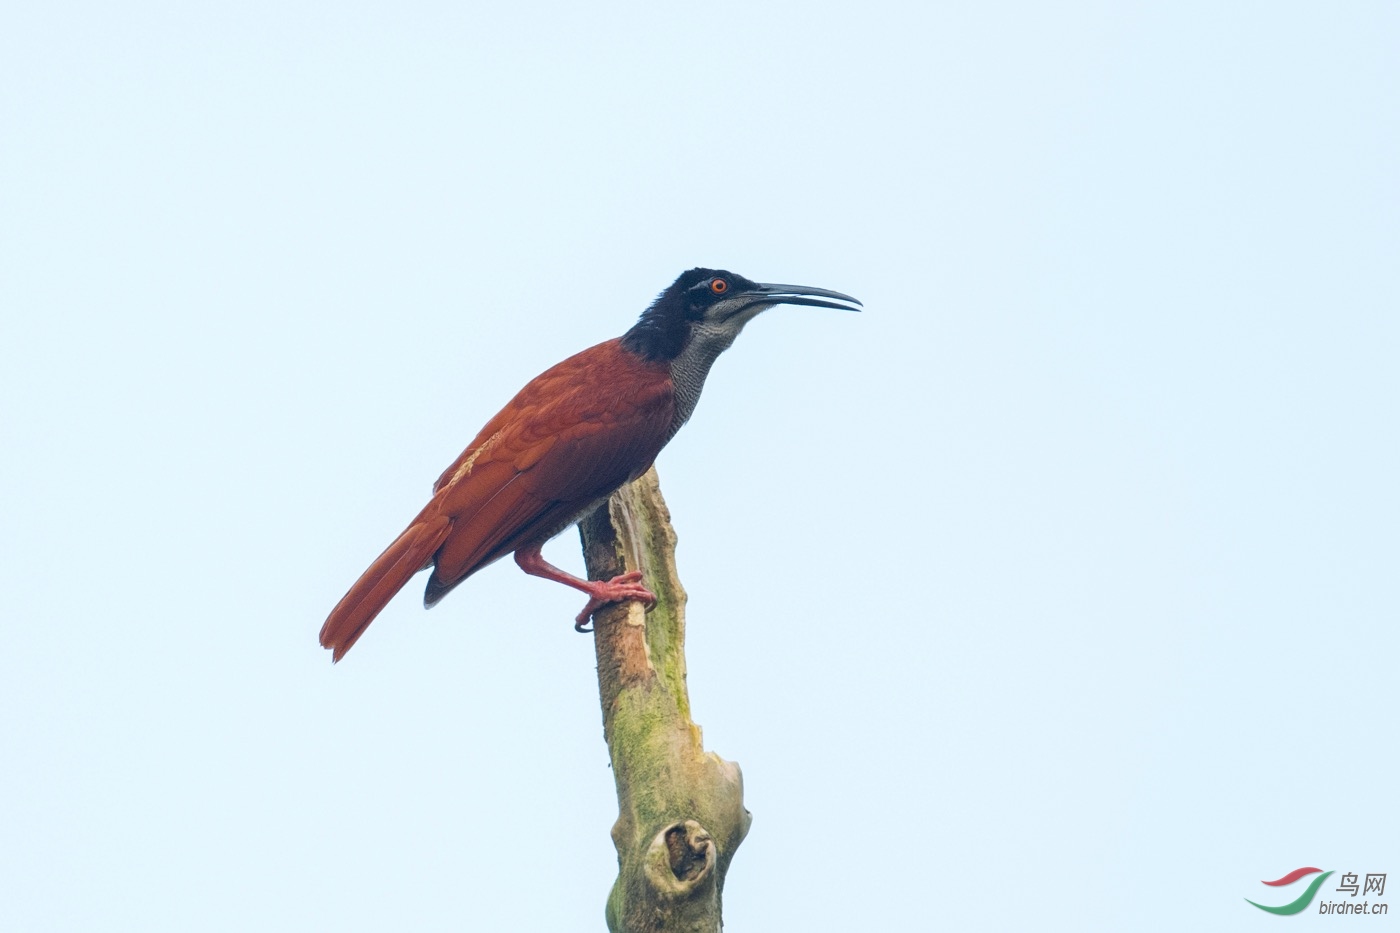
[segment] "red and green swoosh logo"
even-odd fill
[[[1246,899],[1247,902],[1264,911],[1279,915],[1291,915],[1299,913],[1309,906],[1323,883],[1333,872],[1329,871],[1319,874],[1323,870],[1312,867],[1299,867],[1276,880],[1261,882],[1266,885],[1277,887],[1289,885],[1306,876],[1316,874],[1317,875],[1299,897],[1290,903],[1279,906],[1268,906]]]

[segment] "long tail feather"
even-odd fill
[[[451,527],[451,520],[445,516],[439,515],[425,521],[417,521],[403,532],[375,561],[361,576],[330,613],[320,632],[320,645],[333,651],[333,661],[339,661],[396,593],[404,586],[413,575],[426,566],[447,537]]]

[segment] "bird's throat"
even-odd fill
[[[671,430],[672,436],[684,425],[694,411],[710,369],[717,357],[733,343],[739,330],[726,327],[698,324],[693,329],[682,350],[670,363],[671,376],[675,392],[675,414]]]

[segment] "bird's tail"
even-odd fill
[[[333,662],[341,659],[390,600],[408,581],[412,576],[428,564],[449,533],[452,521],[445,516],[438,515],[426,519],[422,516],[405,530],[375,561],[361,576],[330,613],[320,632],[320,645],[333,651]]]

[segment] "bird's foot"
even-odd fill
[[[575,630],[581,633],[587,633],[592,631],[588,624],[593,614],[604,606],[617,602],[634,599],[645,602],[648,611],[656,605],[657,597],[641,583],[644,574],[638,571],[632,571],[615,577],[608,581],[589,581],[586,590],[590,597],[589,601],[576,618]]]

